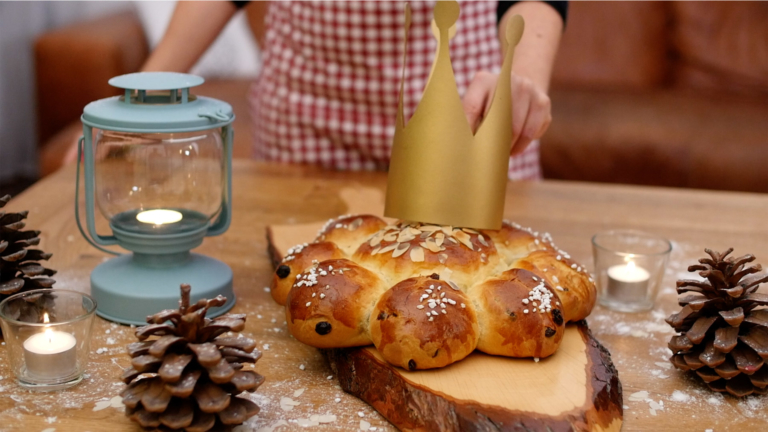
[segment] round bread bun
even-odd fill
[[[316,262],[334,259],[343,258],[345,253],[332,242],[320,242],[316,243],[298,245],[288,250],[287,254],[273,274],[270,292],[274,300],[281,305],[285,305],[287,296],[295,282],[297,276]]]
[[[361,244],[353,256],[353,260],[370,269],[375,269],[391,285],[410,277],[437,274],[444,280],[449,280],[464,289],[500,269],[500,260],[492,241],[485,235],[473,230],[417,224],[401,224],[387,226],[373,235],[369,240]]]
[[[564,334],[565,321],[563,317],[561,303],[554,289],[543,279],[526,270],[512,268],[496,278],[492,278],[472,287],[468,293],[476,308],[480,330],[480,335],[477,348],[488,354],[515,357],[526,357],[543,358],[554,354],[559,346]]]
[[[511,266],[531,271],[537,276],[544,279],[550,286],[554,287],[563,305],[564,318],[568,322],[578,321],[587,317],[594,306],[596,299],[596,289],[591,277],[586,270],[561,251],[545,250],[547,251],[536,251],[514,262]]]
[[[374,305],[387,288],[377,275],[353,262],[346,259],[331,259],[313,265],[297,276],[296,280],[287,297],[286,314],[288,329],[295,338],[304,343],[319,348],[335,348],[370,345],[371,341],[368,329],[369,316]]]
[[[375,306],[370,317],[371,337],[380,354],[390,363],[409,370],[439,368],[460,360],[468,355],[475,349],[479,331],[475,311],[464,292],[457,290],[445,281],[430,277],[414,277],[403,281],[387,290]]]
[[[326,241],[333,242],[343,250],[347,255],[351,255],[358,247],[362,243],[372,235],[387,226],[386,222],[380,218],[372,215],[349,215],[330,220],[320,231],[315,241],[318,242]]]

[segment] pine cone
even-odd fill
[[[211,320],[205,317],[207,309],[224,305],[226,300],[222,295],[210,300],[203,299],[190,306],[190,286],[185,284],[181,286],[181,299],[179,310],[165,310],[147,318],[148,325],[135,330],[139,341],[128,346],[132,366],[125,370],[122,379],[129,386],[121,392],[128,417],[145,427],[192,431],[206,431],[217,425],[229,426],[239,424],[259,412],[258,406],[249,400],[234,396],[244,391],[253,392],[264,382],[264,377],[251,370],[243,370],[243,363],[254,363],[261,357],[254,340],[243,337],[220,336],[227,332],[239,332],[243,330],[246,317],[242,314],[227,314]]]
[[[763,364],[768,355],[768,309],[757,307],[768,305],[768,295],[756,292],[761,283],[768,281],[768,274],[756,274],[763,269],[759,264],[749,267],[745,266],[756,259],[752,254],[736,258],[727,256],[734,250],[730,248],[722,254],[705,249],[711,258],[701,258],[699,264],[688,267],[689,272],[697,271],[705,280],[678,280],[677,285],[678,294],[689,292],[695,293],[680,298],[679,303],[684,309],[665,320],[680,334],[672,337],[668,345],[674,353],[670,360],[674,366],[684,371],[693,370],[712,390],[729,393],[740,398],[753,393],[762,394],[768,393],[768,367]]]
[[[0,301],[11,295],[31,290],[52,287],[56,280],[46,277],[54,275],[56,271],[43,267],[38,261],[49,259],[52,254],[28,247],[38,245],[40,241],[39,235],[40,231],[23,230],[28,211],[16,213],[8,213],[0,211]],[[41,302],[46,300],[40,296],[29,298],[28,307],[22,307],[12,312],[12,318],[27,322],[42,322],[39,316]],[[0,196],[0,210],[11,200],[10,195]]]

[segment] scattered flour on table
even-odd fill
[[[691,396],[681,391],[677,390],[675,390],[672,395],[671,399],[676,402],[687,402],[691,400]]]

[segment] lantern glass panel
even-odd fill
[[[131,133],[94,129],[96,202],[104,216],[109,219],[114,228],[136,233],[175,233],[199,229],[207,225],[221,210],[224,181],[224,162],[221,130],[217,128],[203,131],[176,133]]]

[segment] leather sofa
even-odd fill
[[[571,2],[569,19],[555,66],[552,89],[553,123],[542,141],[542,162],[546,178],[698,188],[768,192],[768,25],[768,2]],[[80,23],[41,35],[35,43],[41,174],[47,174],[59,168],[63,154],[79,133],[82,108],[87,102],[118,93],[106,83],[111,76],[137,71],[149,52],[138,17],[130,12],[91,21]],[[239,115],[236,124],[235,157],[250,157],[251,135],[246,97],[248,80],[208,80],[197,92],[228,101]]]

